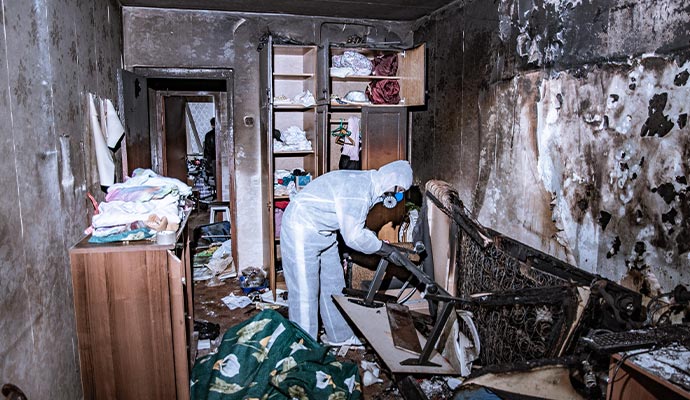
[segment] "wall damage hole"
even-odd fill
[[[641,131],[641,137],[650,136],[655,136],[663,137],[670,132],[674,125],[674,123],[668,119],[669,118],[662,113],[667,103],[668,97],[668,93],[661,93],[659,94],[655,94],[649,102],[648,110],[649,114],[647,119],[643,125]]]
[[[639,255],[637,256],[642,256],[646,250],[646,246],[644,242],[640,241],[637,241],[634,246],[634,251]]]
[[[681,175],[682,176],[676,176],[675,180],[677,181],[675,182],[685,185],[687,185],[687,179],[686,177]]]
[[[675,219],[678,214],[674,207],[669,212],[665,213],[662,214],[662,222],[672,224],[670,225],[674,225],[676,224]]]
[[[651,190],[654,193],[656,193],[663,198],[666,203],[669,204],[674,200],[677,194],[674,187],[672,183],[664,183],[658,187]]]
[[[620,237],[616,236],[613,243],[612,243],[611,247],[607,253],[606,256],[607,259],[611,258],[619,252],[621,246],[621,242]]]
[[[690,78],[690,74],[686,69],[676,75],[674,79],[674,84],[677,86],[683,86],[687,83],[689,76]]]
[[[619,99],[619,95],[615,94],[608,95],[611,100],[611,102],[612,104],[617,102]]]
[[[611,214],[605,211],[600,211],[600,216],[598,220],[598,222],[602,228],[603,232],[606,228],[611,219]]]
[[[687,118],[687,113],[683,113],[678,116],[678,118],[677,122],[680,129],[682,129],[687,125],[687,121],[688,117]]]

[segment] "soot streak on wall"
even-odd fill
[[[680,0],[630,2],[614,1],[503,0],[498,2],[461,1],[417,23],[414,41],[428,43],[429,96],[426,109],[413,112],[412,160],[418,180],[443,179],[456,186],[464,203],[481,223],[587,270],[621,282],[631,275],[649,278],[666,290],[687,279],[690,266],[688,184],[690,149],[690,129],[687,125],[690,65],[687,61],[690,28],[690,9]]]
[[[0,199],[3,209],[0,227],[0,383],[14,382],[32,399],[76,399],[82,396],[81,390],[68,249],[79,240],[90,221],[90,206],[85,196],[88,191],[101,198],[86,116],[86,94],[90,92],[113,99],[117,98],[116,70],[120,65],[121,43],[121,22],[119,6],[116,1],[104,0],[78,3],[72,0],[3,1],[0,43],[0,145],[3,150]]]

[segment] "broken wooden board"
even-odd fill
[[[386,311],[386,307],[372,308],[350,302],[348,297],[334,294],[333,299],[345,314],[356,326],[393,374],[423,374],[446,375],[459,375],[459,372],[454,369],[449,362],[442,357],[438,352],[433,351],[428,361],[440,366],[409,365],[401,365],[403,361],[417,357],[408,351],[395,348]],[[417,332],[420,345],[425,346],[426,338]]]
[[[395,303],[386,303],[388,319],[391,329],[392,337],[395,347],[400,349],[405,350],[417,355],[421,355],[422,349],[419,343],[419,339],[411,316],[407,306]]]
[[[488,373],[465,381],[461,386],[467,386],[476,385],[488,388],[498,394],[503,393],[515,394],[532,398],[559,400],[585,400],[573,387],[570,380],[568,367],[559,365],[551,366],[538,367],[528,371],[515,371],[499,373]]]

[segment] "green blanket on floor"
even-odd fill
[[[337,361],[334,355],[327,348],[320,345],[297,325],[286,319],[274,310],[265,310],[248,320],[229,329],[224,335],[217,352],[197,360],[192,371],[191,392],[193,400],[232,399],[295,399],[306,400],[317,399],[336,400],[359,399],[361,395],[360,379],[357,364]]]

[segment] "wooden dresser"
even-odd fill
[[[192,281],[189,251],[189,237],[185,219],[178,231],[176,245],[159,245],[150,241],[104,244],[89,244],[87,236],[70,250],[70,255],[82,384],[85,399],[189,399],[189,373],[193,360],[191,341],[193,329]]]

